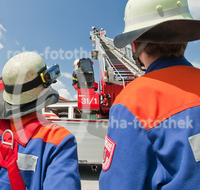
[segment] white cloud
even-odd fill
[[[4,25],[0,24],[0,40],[3,36],[3,35],[2,31],[6,32],[6,29],[2,26]],[[0,42],[0,49],[3,49],[4,47]]]
[[[17,45],[21,45],[20,44],[17,40],[16,43]]]
[[[57,82],[52,84],[52,87],[58,91],[60,88],[65,88],[67,86],[59,80],[57,80]]]
[[[0,42],[0,49],[3,49],[4,47]]]
[[[70,94],[67,89],[59,89],[58,91],[59,95],[67,99],[72,100],[73,100]]]
[[[72,79],[72,74],[70,73],[65,72],[61,72],[61,76],[63,76],[67,78]]]
[[[200,19],[200,13],[199,15],[200,5],[200,1],[198,0],[188,0],[188,4],[190,12],[194,19]]]
[[[0,39],[1,39],[3,35],[2,32],[2,31],[6,32],[6,29],[2,26],[4,25],[0,24]]]
[[[200,68],[200,63],[196,62],[191,62],[194,67]]]
[[[64,98],[68,99],[69,100],[73,100],[73,99],[70,94],[68,90],[66,89],[66,85],[62,82],[59,80],[57,80],[57,82],[53,84],[52,83],[52,88],[53,88],[58,91],[59,95],[63,97]]]
[[[76,95],[78,94],[74,95],[73,99],[76,100],[77,100],[78,95]]]

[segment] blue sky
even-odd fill
[[[75,0],[71,1],[67,0],[22,0],[18,1],[8,0],[0,2],[0,72],[8,59],[17,53],[24,51],[37,51],[43,58],[48,66],[50,66],[54,63],[59,63],[62,72],[62,76],[59,79],[54,88],[58,90],[61,96],[70,99],[76,99],[76,92],[71,85],[72,81],[71,75],[73,71],[73,63],[76,58],[86,57],[90,57],[90,52],[93,48],[89,35],[92,26],[105,29],[109,38],[113,38],[124,31],[124,23],[123,19],[124,15],[124,11],[127,0],[104,0],[100,1],[94,0]],[[189,43],[189,44],[185,54],[187,59],[192,62],[195,66],[200,67],[200,41],[199,41]],[[192,16],[196,19],[200,19],[200,1],[194,0],[188,0],[189,6]],[[96,82],[99,80],[98,61],[95,61]]]

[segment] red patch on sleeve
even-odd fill
[[[106,135],[105,140],[105,144],[103,154],[103,162],[102,169],[105,171],[107,171],[110,167],[112,161],[113,155],[115,149],[116,143],[113,141]]]

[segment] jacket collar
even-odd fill
[[[177,58],[178,57],[169,56],[171,57],[163,57],[156,60],[150,64],[146,71],[146,73],[148,73],[152,71],[161,69],[174,66],[182,65],[193,66],[192,64],[185,59],[186,58],[182,56]]]
[[[13,132],[14,138],[19,144],[25,147],[28,142],[31,138],[35,132],[37,128],[45,123],[48,123],[49,121],[45,119],[43,115],[42,115],[37,112],[33,112],[31,113],[26,115],[21,117],[22,118],[17,118],[9,120],[0,120],[0,132],[1,136],[6,129],[10,129]],[[9,138],[5,135],[5,138]]]

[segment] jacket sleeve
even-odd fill
[[[80,177],[78,169],[77,144],[74,135],[70,134],[62,140],[60,144],[56,147],[54,151],[50,156],[49,161],[49,165],[47,169],[45,180],[43,184],[43,189],[46,190],[62,189],[75,190],[80,190],[81,188],[80,181]]]
[[[115,147],[112,155],[112,151],[108,151],[107,156],[104,149],[104,161],[111,159],[110,165],[105,167],[103,166],[100,176],[99,185],[101,190],[108,190],[115,189],[119,190],[130,189],[135,189],[139,190],[141,189],[145,189],[145,183],[148,171],[149,164],[149,160],[153,152],[152,145],[147,135],[146,131],[138,120],[123,104],[117,104],[112,107],[110,111],[109,122],[108,134],[107,135],[108,141],[115,143]],[[112,144],[108,143],[107,147],[112,147]]]
[[[73,76],[72,82],[72,86],[73,86],[78,83],[77,72],[75,69],[73,72],[72,78]]]

